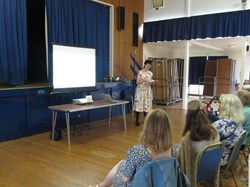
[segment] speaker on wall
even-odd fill
[[[139,19],[139,15],[137,13],[133,13],[133,38],[132,42],[133,46],[138,46],[138,31]]]
[[[246,50],[248,53],[249,49],[249,45],[246,46]]]
[[[121,6],[119,6],[118,9],[118,30],[124,30],[125,28],[125,7]]]

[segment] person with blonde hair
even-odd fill
[[[227,164],[233,147],[234,147],[239,138],[239,135],[244,131],[243,128],[242,123],[244,119],[243,106],[240,100],[236,95],[232,94],[222,94],[219,99],[219,117],[220,119],[214,122],[213,125],[217,130],[219,134],[220,138],[220,141],[223,143],[224,147],[221,164],[222,166]]]
[[[140,169],[147,163],[153,159],[159,159],[159,158],[171,156],[172,137],[171,135],[170,120],[167,114],[164,110],[160,109],[152,109],[148,114],[145,119],[142,131],[140,134],[139,141],[140,143],[129,148],[127,152],[126,159],[121,161],[113,167],[104,180],[104,181],[95,186],[98,187],[106,187],[111,185],[111,183],[113,187],[119,187],[132,186],[133,181],[135,173]]]
[[[192,187],[196,186],[197,171],[196,164],[197,155],[205,146],[220,142],[219,137],[217,130],[212,126],[210,121],[204,108],[204,104],[198,100],[193,100],[188,103],[188,110],[186,116],[186,121],[184,129],[182,135],[182,139],[180,144],[178,145],[177,152],[173,150],[173,154],[175,154],[180,166],[186,175],[187,175],[191,182]],[[218,174],[210,183],[211,186],[215,187],[219,185],[219,170]]]

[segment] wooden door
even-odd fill
[[[217,60],[216,81],[216,95],[219,96],[224,93],[227,94],[231,92],[231,87],[233,79],[232,76],[233,76],[232,71],[233,73],[233,63],[232,59],[219,59]]]
[[[215,87],[214,82],[216,77],[217,61],[218,60],[208,60],[206,63],[205,67],[204,78],[205,79],[201,80],[203,82],[204,86],[203,95],[208,96],[214,96],[215,94]]]
[[[166,98],[165,94],[166,86],[166,59],[162,58],[158,58],[153,60],[152,70],[153,74],[153,78],[156,82],[154,86],[153,84],[153,94],[154,100],[159,101],[164,101]]]

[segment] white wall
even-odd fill
[[[242,10],[242,5],[241,0],[164,0],[164,7],[160,8],[157,10],[152,8],[152,0],[144,0],[144,22],[177,18],[208,14],[223,12],[226,12]],[[242,53],[242,51],[221,51],[209,50],[197,51],[190,49],[190,53],[189,56],[230,56],[228,57],[236,61],[235,76],[235,80],[241,82],[245,79],[249,79],[250,65],[250,52],[246,52],[244,55],[244,49]],[[160,44],[143,44],[143,53],[144,59],[151,57],[185,58],[185,50],[182,44],[179,48],[171,47],[167,48]],[[247,2],[245,9],[250,9],[250,2]]]
[[[144,22],[146,22],[160,20],[170,19],[182,17],[186,17],[200,15],[217,13],[222,12],[226,12],[242,10],[242,5],[241,0],[164,0],[164,7],[157,10],[152,8],[152,1],[154,0],[144,0]],[[246,8],[247,9],[249,9],[249,6],[250,2],[248,2]]]
[[[185,57],[181,55],[184,53],[178,52],[178,50],[174,50],[168,49],[159,45],[155,44],[144,44],[143,48],[144,52],[144,60],[150,57],[157,58],[166,58],[166,57],[170,59],[171,59],[179,57],[179,58],[183,58]]]
[[[244,52],[240,51],[228,51],[224,52],[216,51],[212,52],[208,50],[207,52],[205,51],[190,51],[189,57],[202,56],[228,56],[230,60],[231,59],[236,61],[235,68],[235,73],[234,78],[238,83],[241,82],[241,76],[243,76],[243,80],[248,79],[249,79],[250,67],[250,52],[249,50],[244,57]],[[156,44],[144,44],[143,49],[144,56],[144,60],[150,57],[159,58],[166,58],[170,59],[179,58],[185,59],[185,49],[181,47],[178,49],[172,48],[174,49],[164,47],[160,45]],[[244,64],[243,73],[241,69],[242,64],[240,63],[245,63]],[[245,56],[246,57],[245,62],[244,61]]]
[[[152,0],[144,0],[144,22],[154,21],[158,20],[171,19],[180,17],[184,17],[186,15],[185,10],[185,1],[183,0],[164,0],[164,4],[165,4],[163,8],[159,8],[158,10],[152,8]]]

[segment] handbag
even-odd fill
[[[54,135],[54,139],[55,141],[59,141],[62,140],[62,129],[55,129]],[[52,137],[51,136],[51,138],[52,138]]]

